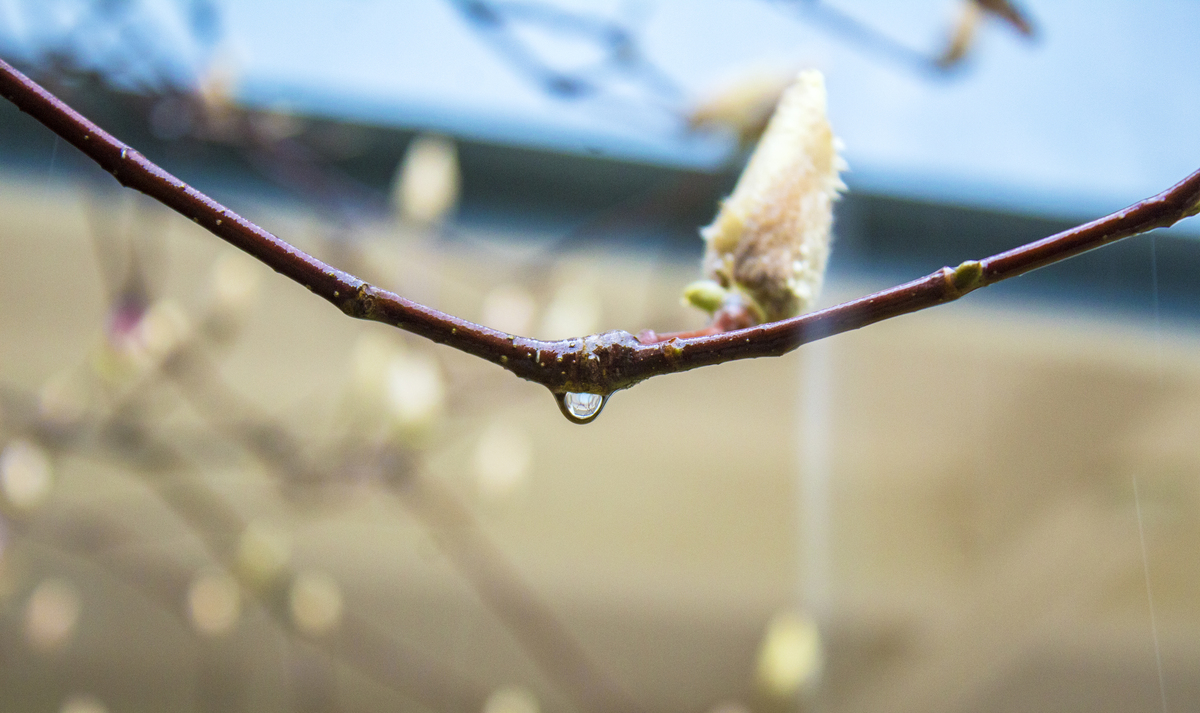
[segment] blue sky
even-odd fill
[[[701,167],[717,165],[729,149],[727,140],[687,137],[664,105],[683,106],[721,81],[753,67],[818,67],[826,73],[833,124],[847,146],[851,185],[896,194],[1070,216],[1108,211],[1161,190],[1200,166],[1200,82],[1194,33],[1200,26],[1200,2],[1026,1],[1040,31],[1040,40],[1030,44],[995,22],[985,27],[966,69],[953,79],[935,79],[874,55],[778,3],[764,0],[590,0],[556,0],[548,3],[618,20],[635,29],[647,57],[682,90],[677,99],[640,90],[636,84],[618,82],[596,97],[566,101],[549,95],[498,55],[446,0],[219,0],[224,36],[217,58],[233,69],[238,97],[245,102],[391,125],[428,128],[491,141],[606,154],[641,161]],[[936,47],[950,25],[956,5],[950,0],[830,2],[913,47]],[[552,61],[570,65],[597,53],[587,41],[529,30],[523,37]],[[17,26],[22,6],[44,0],[0,0],[0,39],[31,30]],[[166,7],[177,0],[150,0]]]

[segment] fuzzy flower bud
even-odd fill
[[[724,201],[714,223],[700,231],[707,244],[704,262],[705,275],[730,292],[731,296],[743,298],[762,321],[775,321],[792,317],[811,307],[819,294],[829,253],[833,203],[845,187],[838,175],[846,167],[826,115],[826,95],[823,77],[818,71],[803,71],[785,93],[730,197]]]

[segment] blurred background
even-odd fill
[[[69,146],[5,102],[0,122],[0,710],[23,712],[391,711],[772,713],[776,711],[1176,711],[1200,708],[1200,292],[1200,223],[1138,237],[988,289],[957,303],[809,345],[784,358],[735,363],[652,380],[616,396],[593,425],[568,424],[545,391],[483,362],[378,325],[355,322],[171,212],[119,186]],[[824,305],[1037,239],[1162,191],[1200,166],[1194,3],[811,0],[343,0],[0,0],[0,55],[180,178],[326,261],[422,303],[517,334],[554,339],[613,329],[690,329],[704,324],[678,297],[700,270],[698,228],[712,219],[791,75],[812,66],[826,73],[831,119],[850,163]]]

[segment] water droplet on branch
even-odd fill
[[[574,423],[581,424],[589,423],[598,416],[607,400],[607,396],[591,393],[585,393],[567,392],[563,394],[556,395],[560,409],[567,418]]]

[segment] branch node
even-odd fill
[[[957,268],[943,268],[943,273],[951,290],[952,298],[956,299],[976,289],[985,285],[983,265],[980,261],[975,260],[963,261]]]
[[[370,291],[370,284],[364,282],[358,286],[353,295],[342,301],[338,305],[343,312],[349,316],[355,318],[367,318],[371,312],[374,302],[374,298]]]

